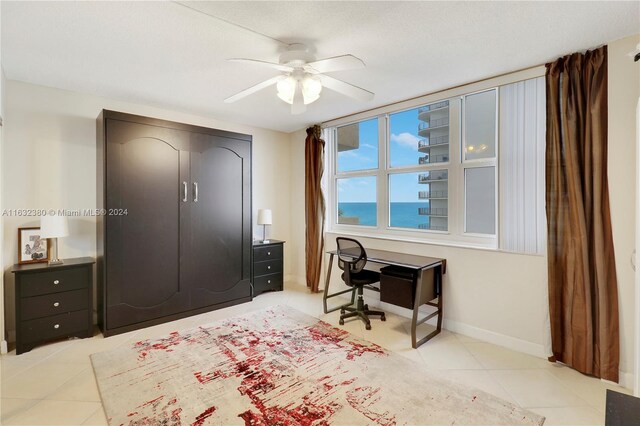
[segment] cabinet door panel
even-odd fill
[[[181,287],[180,247],[181,199],[182,182],[188,180],[188,134],[180,131],[141,124],[112,120],[107,120],[107,211],[126,214],[107,215],[106,255],[107,261],[107,328],[114,328],[149,320],[183,311],[188,308],[188,294]]]
[[[188,262],[190,275],[191,307],[195,308],[222,303],[241,298],[250,297],[250,251],[251,247],[250,196],[250,146],[248,142],[197,134],[192,136],[191,169],[192,190],[190,207],[190,240]]]

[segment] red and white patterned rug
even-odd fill
[[[542,425],[544,418],[484,392],[431,376],[411,361],[289,307],[283,305],[191,329],[173,333],[162,339],[141,341],[107,352],[93,354],[91,358],[107,417],[111,425],[333,425],[429,425],[436,424],[515,425]]]

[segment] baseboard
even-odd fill
[[[445,318],[443,322],[443,327],[450,331],[500,346],[516,351],[524,353],[541,358],[547,359],[547,355],[542,344],[537,344],[510,336],[479,328],[455,321],[449,320]]]
[[[8,353],[8,344],[6,340],[2,340],[1,342],[0,340],[0,354],[4,354]]]

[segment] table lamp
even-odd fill
[[[269,209],[258,209],[258,217],[257,221],[258,225],[263,225],[263,238],[262,242],[267,243],[270,241],[266,239],[266,225],[272,225],[272,211]]]
[[[53,239],[54,245],[53,243],[54,249],[50,257],[49,264],[50,265],[62,264],[64,262],[58,258],[58,238],[64,237],[69,235],[68,226],[68,221],[66,216],[49,215],[41,217],[41,238]]]

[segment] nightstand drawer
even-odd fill
[[[27,297],[60,292],[86,288],[91,279],[87,274],[87,268],[72,268],[47,272],[29,273],[22,274],[21,281],[21,296]]]
[[[88,289],[83,289],[65,292],[49,294],[45,295],[25,298],[21,298],[21,316],[22,320],[29,320],[37,318],[86,309],[88,305]]]
[[[283,259],[283,247],[281,243],[277,245],[272,245],[261,247],[254,247],[254,262],[259,262],[279,259]]]
[[[272,290],[281,290],[283,285],[283,273],[275,273],[277,274],[272,274],[260,276],[255,277],[254,282],[254,293],[258,294],[265,291]]]
[[[52,338],[74,334],[84,330],[84,334],[88,334],[87,330],[88,324],[88,310],[82,310],[43,318],[23,322],[19,325],[21,328],[21,336],[23,343],[30,343]]]
[[[268,274],[278,273],[282,272],[283,264],[282,260],[281,259],[277,260],[261,262],[254,263],[254,275],[257,276]]]

